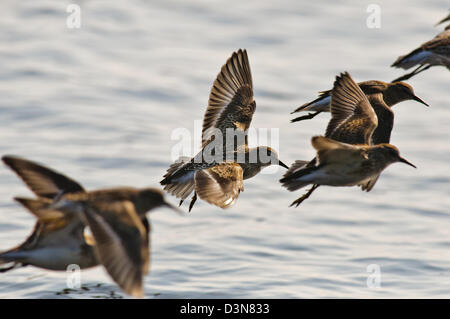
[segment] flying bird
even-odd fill
[[[37,197],[37,199],[15,198],[38,218],[32,233],[24,243],[15,248],[0,254],[0,264],[13,264],[4,271],[23,266],[30,265],[52,270],[65,270],[69,264],[77,264],[83,269],[101,264],[116,283],[128,294],[138,297],[143,295],[143,275],[148,273],[150,256],[150,223],[145,214],[157,207],[168,207],[178,211],[178,209],[165,201],[162,191],[154,188],[137,189],[130,187],[124,187],[87,191],[75,180],[42,165],[16,156],[3,156],[2,161],[16,173]],[[90,227],[92,238],[84,233],[86,227]]]
[[[189,207],[190,212],[198,197],[207,202],[222,208],[227,208],[234,204],[240,193],[244,190],[243,181],[256,175],[265,167],[275,164],[289,168],[279,160],[277,152],[268,146],[260,146],[253,148],[249,148],[247,130],[249,129],[256,106],[253,94],[253,84],[247,52],[240,49],[232,55],[222,67],[213,84],[209,97],[208,106],[203,120],[202,135],[202,149],[195,157],[181,157],[170,166],[160,183],[164,186],[164,190],[180,199],[180,205],[194,191]]]
[[[386,149],[392,149],[396,150],[396,148],[388,144],[392,128],[392,124],[380,126],[380,122],[375,111],[378,107],[382,108],[379,98],[371,97],[372,104],[362,90],[353,80],[347,72],[337,77],[331,95],[331,113],[332,117],[328,124],[324,138],[327,138],[326,143],[320,138],[314,140],[313,146],[318,150],[321,149],[325,150],[327,147],[344,148],[349,149],[346,145],[354,145],[362,150],[371,151],[371,147],[376,150],[374,154],[384,154]],[[291,191],[298,189],[310,183],[305,183],[305,172],[309,171],[320,172],[316,170],[325,162],[317,157],[310,161],[296,161],[285,174],[280,181],[283,185]],[[384,161],[386,165],[360,173],[360,178],[356,184],[346,184],[345,180],[352,177],[341,176],[343,185],[332,185],[335,186],[344,186],[359,185],[363,190],[370,191],[376,183],[379,175],[384,168],[391,163],[390,160],[396,158],[394,153],[391,157],[387,157]],[[313,183],[313,187],[305,194],[291,204],[297,206],[310,196],[315,189],[322,185],[331,185],[317,178],[318,183]],[[381,132],[374,136],[377,127],[382,127]],[[375,148],[379,145],[386,145],[382,148]],[[334,177],[338,179],[339,175],[337,171]],[[341,144],[332,144],[332,140]],[[360,161],[358,165],[364,163],[364,161]],[[352,181],[359,178],[355,176]],[[372,158],[378,158],[382,155],[374,157]],[[325,144],[325,148],[320,146]],[[345,152],[341,154],[351,154]],[[393,124],[393,115],[391,118]],[[343,172],[347,171],[343,168]],[[371,161],[374,159],[367,159]]]

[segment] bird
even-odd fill
[[[54,270],[65,270],[69,264],[78,264],[81,269],[95,266],[101,264],[114,281],[128,294],[140,298],[143,294],[143,275],[149,272],[150,236],[151,227],[145,213],[159,207],[167,207],[179,211],[176,207],[165,201],[163,192],[155,188],[146,188],[120,187],[87,191],[76,181],[54,170],[32,161],[15,156],[7,155],[2,157],[3,162],[16,173],[37,197],[36,199],[16,198],[16,200],[38,217],[33,233],[23,244],[0,255],[0,264],[13,263],[12,269],[20,265],[29,265]],[[91,231],[92,237],[86,235],[84,231],[87,226]]]
[[[242,181],[256,175],[265,167],[276,164],[288,169],[288,166],[279,160],[277,151],[268,146],[248,147],[248,131],[256,106],[253,94],[253,86],[250,66],[246,49],[235,51],[222,67],[214,82],[210,92],[208,106],[203,119],[202,136],[202,150],[193,158],[182,156],[170,166],[160,183],[164,186],[164,190],[180,199],[180,206],[187,197],[194,191],[194,194],[189,205],[190,212],[198,197],[210,204],[212,204],[224,209],[232,206],[244,189]]]
[[[392,81],[401,81],[406,80],[428,69],[433,66],[443,66],[450,70],[450,24],[445,27],[445,30],[441,32],[432,39],[424,43],[420,46],[409,53],[398,57],[391,67],[401,68],[407,70],[413,67],[417,66],[413,71],[398,78]],[[450,19],[450,15],[449,15],[438,23],[438,24],[446,22]]]
[[[95,241],[90,235],[84,232],[85,226],[77,216],[67,216],[57,211],[48,211],[46,209],[52,200],[43,198],[39,200],[17,197],[13,198],[26,208],[30,213],[34,215],[37,219],[32,232],[23,243],[0,254],[0,272],[6,272],[18,268],[32,265],[43,269],[65,271],[69,265],[74,264],[78,265],[81,269],[85,269],[100,265],[94,250]]]
[[[360,185],[377,176],[388,166],[393,163],[401,162],[416,168],[416,166],[400,156],[398,148],[392,145],[388,144],[369,145],[365,144],[355,145],[339,142],[332,139],[321,136],[315,136],[311,139],[311,143],[317,152],[317,164],[313,166],[299,169],[292,167],[281,181],[288,190],[294,191],[310,184],[317,185],[342,186],[351,186]]]
[[[410,85],[404,82],[385,82],[377,80],[370,80],[358,83],[359,86],[364,93],[368,97],[378,116],[385,112],[393,114],[390,109],[396,104],[408,100],[414,100],[428,106],[424,101],[415,95],[414,90]],[[310,102],[306,103],[294,110],[291,114],[298,112],[302,112],[307,111],[312,113],[292,119],[291,122],[296,122],[313,118],[323,112],[330,112],[331,90],[321,91],[320,90],[318,98]],[[375,109],[375,105],[380,106]]]
[[[380,126],[381,122],[375,111],[377,108],[376,103],[380,103],[378,98],[371,97],[372,104],[364,93],[347,72],[336,77],[331,94],[331,113],[332,117],[329,122],[326,130],[325,137],[342,143],[354,145],[364,145],[368,147],[379,145],[388,145],[393,124],[393,117],[390,117],[392,120],[388,125]],[[289,186],[296,182],[296,177],[302,174],[307,170],[315,170],[320,164],[317,157],[310,161],[295,161],[280,181],[286,187],[291,191],[299,188]],[[381,171],[377,174],[373,174],[370,178],[362,179],[358,184],[363,190],[370,191],[375,184]],[[291,204],[297,206],[310,196],[321,184],[317,183],[306,193]],[[374,135],[377,127],[383,127],[378,135]]]

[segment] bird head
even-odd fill
[[[389,84],[389,85],[383,93],[383,98],[387,105],[392,106],[400,102],[408,100],[414,100],[425,105],[426,106],[430,106],[421,99],[415,95],[413,88],[408,84],[404,82],[394,82]]]
[[[400,156],[400,154],[398,148],[393,145],[389,144],[381,144],[380,146],[382,151],[381,151],[384,157],[387,161],[389,163],[401,162],[406,164],[415,168],[417,168],[416,166],[404,158]]]

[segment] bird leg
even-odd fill
[[[184,199],[181,199],[179,203],[179,207],[181,207],[181,206],[184,201]]]
[[[426,70],[432,66],[430,65],[419,65],[418,67],[411,72],[393,80],[390,82],[395,82],[408,80],[410,78],[415,75],[416,75],[421,72]],[[418,69],[423,68],[420,70]]]
[[[301,116],[296,118],[292,120],[291,119],[291,123],[300,121],[314,118],[316,116],[322,112],[323,111],[317,111],[313,113],[308,113],[308,115]]]
[[[310,197],[310,196],[314,191],[316,189],[321,185],[315,184],[306,192],[306,193],[299,198],[293,202],[292,203],[290,206],[291,207],[295,205],[295,207],[297,207],[305,200]]]
[[[193,206],[197,199],[197,195],[195,191],[194,194],[189,205],[189,212],[190,212]]]

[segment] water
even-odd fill
[[[432,26],[447,14],[448,1],[381,1],[381,29],[367,29],[366,24],[368,1],[316,2],[272,1],[189,1],[81,1],[82,24],[80,29],[67,29],[66,1],[11,1],[2,2],[0,53],[2,64],[0,71],[0,154],[15,154],[44,163],[73,177],[89,189],[121,185],[156,186],[171,162],[172,132],[178,128],[194,129],[194,122],[202,119],[211,85],[220,68],[233,51],[241,47],[248,50],[254,81],[257,108],[252,127],[280,128],[279,155],[284,162],[313,158],[310,136],[323,133],[329,117],[323,114],[311,121],[289,124],[290,112],[299,105],[314,98],[318,90],[329,89],[336,74],[347,69],[357,81],[373,79],[392,80],[404,72],[388,67],[396,58],[432,37],[442,29]],[[320,188],[298,210],[287,207],[300,193],[290,193],[280,187],[281,169],[273,174],[261,174],[245,182],[245,189],[234,207],[225,211],[200,201],[185,218],[164,210],[152,213],[152,270],[145,280],[146,298],[211,298],[420,297],[450,298],[450,184],[449,71],[435,67],[410,80],[417,95],[430,104],[430,109],[410,100],[395,107],[396,121],[391,140],[418,169],[395,163],[385,171],[372,192],[364,193],[355,188]],[[0,298],[95,298],[126,297],[100,268],[82,272],[83,289],[66,290],[66,273],[46,271],[30,267],[0,274]],[[11,200],[14,195],[30,196],[29,190],[4,166],[0,171],[0,251],[21,243],[31,230],[35,219]],[[381,272],[381,288],[367,288],[368,265],[379,265]]]

